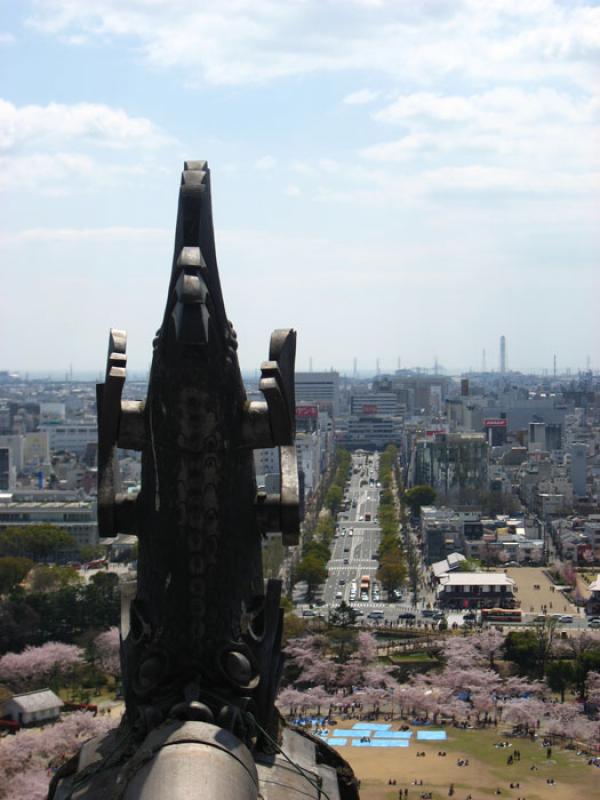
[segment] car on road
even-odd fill
[[[340,579],[338,582],[339,585],[344,586],[346,583],[345,579]]]
[[[545,623],[547,618],[545,614],[540,614],[533,618],[532,623],[535,624],[543,624]]]
[[[560,615],[558,618],[559,623],[567,624],[569,623],[573,623],[573,617],[570,615]]]
[[[338,600],[344,599],[343,598],[343,594],[341,591],[337,591],[335,595],[335,599]]]
[[[431,609],[423,609],[421,613],[422,617],[432,617],[436,614],[435,610]]]
[[[588,626],[591,628],[600,628],[600,617],[593,617],[588,619]]]
[[[344,565],[348,565],[349,563],[349,559],[344,557],[343,562]]]
[[[368,614],[367,615],[367,619],[371,619],[376,620],[384,619],[384,612],[382,611],[373,611]]]
[[[434,620],[438,621],[444,619],[445,617],[444,613],[440,611],[438,611],[433,614],[431,618]]]
[[[301,613],[303,617],[316,617],[317,615],[316,611],[310,610],[305,610]]]
[[[416,619],[416,615],[414,613],[410,612],[406,612],[398,615],[398,620],[414,621]]]

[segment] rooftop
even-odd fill
[[[511,587],[515,585],[515,581],[503,572],[498,572],[494,573],[488,572],[460,572],[456,573],[449,573],[441,578],[441,586],[448,586],[480,585],[507,586]]]
[[[50,688],[33,691],[23,694],[15,695],[7,701],[7,703],[14,704],[24,713],[30,713],[48,710],[62,707],[64,703]]]

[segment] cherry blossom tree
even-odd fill
[[[87,712],[77,712],[64,716],[57,723],[40,728],[21,730],[14,735],[0,739],[0,798],[13,798],[26,797],[30,800],[46,800],[48,789],[47,769],[51,766],[57,766],[72,756],[85,740],[105,732],[118,723],[117,718],[95,717]]]
[[[547,704],[548,711],[547,718],[544,723],[543,727],[546,732],[572,740],[577,739],[585,740],[592,732],[592,725],[585,715],[581,713],[579,706],[572,703],[562,703],[558,704]]]
[[[309,708],[316,708],[317,715],[320,716],[321,712],[321,706],[325,706],[330,707],[333,703],[335,699],[331,695],[323,686],[315,686],[308,689],[304,694],[304,698],[303,705],[305,705]]]
[[[6,682],[14,690],[20,690],[33,687],[40,687],[52,678],[64,677],[84,663],[84,651],[79,647],[58,642],[49,642],[39,647],[27,647],[20,653],[8,653],[0,658],[0,681]]]
[[[295,710],[303,704],[305,695],[298,690],[291,687],[287,687],[279,692],[276,703],[277,703],[278,707],[282,709],[287,708],[292,715]]]
[[[466,636],[449,638],[443,645],[443,654],[447,664],[452,668],[459,667],[466,668],[487,665],[492,668],[494,667],[494,660],[504,646],[505,636],[494,628],[488,628],[482,631],[474,632]]]
[[[120,635],[118,627],[113,627],[108,630],[100,634],[95,638],[94,642],[99,666],[102,671],[114,677],[120,676]]]
[[[600,707],[600,672],[590,671],[586,678],[585,689],[587,701],[592,704],[596,705]]]
[[[290,638],[284,651],[286,657],[302,668],[309,666],[315,660],[321,658],[326,649],[327,642],[326,637],[321,634],[311,634],[299,637]]]
[[[502,708],[502,720],[527,729],[535,730],[548,709],[548,704],[544,703],[533,698],[514,698],[503,703]]]

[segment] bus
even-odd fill
[[[509,624],[522,622],[522,613],[520,609],[513,609],[495,608],[487,609],[481,609],[481,619],[483,623],[498,624]]]
[[[362,575],[360,582],[360,591],[359,596],[362,601],[369,601],[370,581],[370,576],[366,575]]]

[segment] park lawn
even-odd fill
[[[428,663],[440,665],[440,660],[424,652],[415,651],[415,652],[405,654],[399,653],[393,653],[385,657],[392,664],[399,664],[417,662]]]
[[[546,760],[546,749],[529,739],[511,738],[494,729],[463,730],[447,727],[448,739],[444,742],[411,742],[409,748],[380,750],[348,747],[339,748],[344,758],[348,759],[362,783],[360,800],[397,800],[399,788],[409,788],[409,800],[416,800],[422,791],[431,791],[433,800],[447,799],[449,783],[454,783],[456,800],[463,800],[470,792],[474,800],[484,800],[494,797],[496,788],[501,788],[501,797],[516,800],[519,796],[531,800],[587,800],[598,796],[598,769],[587,765],[586,760],[570,752],[553,746],[551,760]],[[521,761],[508,766],[505,761],[515,749],[521,750]],[[505,749],[495,748],[493,744],[504,739],[510,740],[514,747]],[[458,757],[469,758],[470,767],[458,767],[456,763]],[[424,787],[413,787],[413,778],[423,778]],[[387,782],[390,777],[397,778],[397,787],[388,787]],[[509,782],[520,782],[520,789],[510,789]],[[416,758],[417,751],[426,751],[426,758]],[[548,777],[554,778],[556,785],[551,786],[545,783]],[[440,749],[448,753],[446,757],[436,756]],[[529,768],[533,763],[539,768],[532,773]]]
[[[89,704],[93,705],[97,705],[102,702],[109,701],[115,701],[115,689],[109,686],[105,686],[101,688],[100,693],[95,693],[93,689],[89,689],[83,690],[90,693]],[[79,700],[73,698],[73,687],[60,687],[57,692],[57,693],[65,703],[80,702]]]

